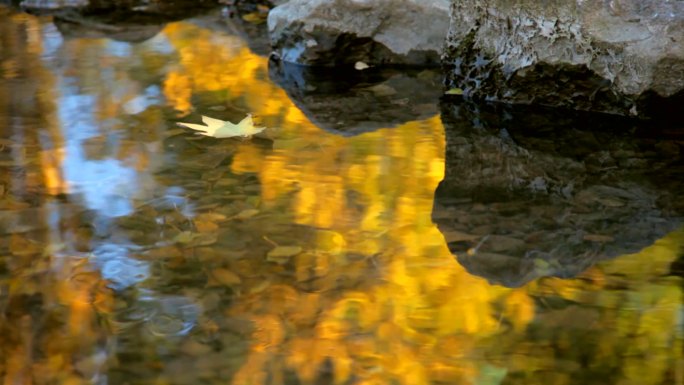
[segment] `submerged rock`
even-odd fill
[[[446,174],[436,193],[433,217],[458,261],[470,272],[483,277],[493,283],[516,287],[542,276],[573,277],[597,261],[639,251],[683,224],[684,204],[679,197],[684,196],[684,134],[668,138],[665,130],[658,132],[638,121],[611,116],[513,108],[505,106],[479,106],[447,102],[443,106],[442,115],[447,137]]]
[[[273,9],[268,16],[268,24],[271,42],[277,58],[287,62],[313,66],[351,66],[360,61],[369,65],[438,65],[449,23],[449,0],[292,0]]]
[[[549,1],[525,0],[513,2],[502,0],[453,1],[450,28],[444,60],[449,86],[463,88],[466,95],[504,102],[558,106],[644,117],[652,117],[662,114],[684,117],[679,108],[684,102],[684,2],[647,0],[589,1]]]
[[[272,80],[285,90],[290,98],[307,117],[320,128],[343,135],[353,135],[382,128],[388,128],[411,121],[429,118],[439,113],[438,103],[441,92],[442,75],[440,71],[427,69],[419,70],[369,69],[360,71],[350,68],[346,69],[314,68],[271,60],[269,67],[269,73]]]

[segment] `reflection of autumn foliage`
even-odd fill
[[[222,87],[231,100],[238,100],[265,122],[278,130],[273,152],[265,153],[252,146],[241,146],[233,158],[232,169],[238,173],[257,173],[261,182],[263,204],[267,207],[287,206],[293,212],[297,223],[323,229],[317,232],[312,251],[293,256],[294,275],[301,284],[308,282],[316,289],[307,295],[288,283],[275,285],[257,295],[244,298],[231,309],[231,314],[253,314],[254,331],[251,354],[233,384],[264,383],[267,371],[294,371],[304,383],[314,383],[328,369],[335,382],[384,383],[420,384],[436,380],[458,381],[473,377],[478,367],[462,360],[471,350],[475,335],[486,336],[499,329],[500,315],[494,314],[494,304],[499,302],[510,321],[522,328],[533,316],[533,305],[524,292],[489,287],[484,281],[470,276],[454,262],[430,217],[434,191],[443,174],[444,132],[438,117],[347,139],[324,132],[312,125],[278,88],[257,75],[266,73],[266,60],[253,56],[246,48],[228,44],[216,45],[216,39],[183,40],[183,36],[195,36],[208,32],[177,27],[166,31],[181,53],[183,66],[166,78],[167,97],[183,112],[188,104],[176,84],[191,84],[194,92],[213,92]]]
[[[120,363],[149,374],[167,365],[165,382],[196,383],[198,377],[241,384],[420,384],[579,383],[669,384],[682,377],[681,278],[664,277],[684,242],[683,232],[673,233],[645,251],[596,266],[576,280],[545,279],[516,290],[491,286],[458,266],[431,218],[434,191],[444,172],[444,132],[438,116],[352,137],[341,137],[321,131],[267,78],[266,59],[254,56],[238,38],[178,22],[162,31],[174,52],[160,54],[150,45],[136,45],[129,57],[107,54],[106,40],[76,40],[65,43],[63,76],[70,77],[94,99],[98,134],[82,143],[88,159],[115,158],[145,176],[159,152],[166,123],[161,106],[127,114],[125,106],[152,83],[157,84],[166,102],[183,115],[197,105],[253,112],[273,134],[272,146],[246,141],[187,140],[182,134],[166,138],[179,162],[155,177],[162,184],[186,187],[182,201],[198,203],[192,216],[174,205],[155,210],[155,200],[136,203],[136,214],[121,219],[115,233],[149,248],[141,255],[156,267],[155,274],[134,289],[160,288],[188,302],[201,301],[203,312],[189,334],[169,338],[109,328],[109,323],[128,309],[114,309],[112,291],[86,260],[57,250],[58,244],[70,242],[80,219],[49,229],[47,208],[37,207],[36,221],[47,230],[35,237],[23,232],[0,237],[0,372],[6,383],[91,383],[110,359],[109,374],[118,371],[115,355],[127,350],[109,351],[111,338],[129,339],[136,358]],[[47,124],[48,147],[32,132],[23,143],[30,155],[22,179],[2,171],[0,184],[22,182],[28,192],[54,194],[70,192],[60,171],[65,154],[59,126]],[[2,47],[16,45],[2,76],[38,78],[45,87],[38,106],[31,107],[41,120],[55,121],[50,100],[57,93],[48,71],[36,64],[31,75],[23,75],[12,62],[35,61],[40,50],[40,34],[22,47],[11,42],[23,28],[36,27],[34,17],[18,16],[0,25]],[[26,203],[3,199],[1,210],[45,205],[45,201]],[[269,258],[268,249],[291,245],[290,249]],[[114,152],[106,153],[112,137],[123,138]],[[140,325],[140,330],[168,327],[163,318],[157,325]],[[0,101],[0,119],[11,115],[8,106]],[[0,84],[0,94],[8,101],[12,89]],[[144,302],[153,308],[157,297]],[[116,81],[116,91],[105,87]],[[246,318],[250,326],[236,325]]]
[[[12,243],[13,247],[19,247],[11,256],[18,264],[11,266],[13,278],[6,287],[6,311],[0,321],[0,373],[4,373],[5,384],[55,383],[76,384],[87,384],[99,375],[106,360],[105,351],[109,332],[102,319],[112,312],[112,295],[105,282],[82,259],[63,256],[47,259],[39,257],[43,247],[26,248],[25,240],[19,235],[14,235]],[[29,260],[38,261],[26,265]]]
[[[8,138],[19,133],[24,137],[22,157],[26,157],[26,164],[34,165],[40,163],[41,172],[43,181],[40,185],[40,189],[53,194],[64,193],[64,183],[59,167],[64,155],[61,151],[62,140],[54,120],[54,100],[53,77],[42,65],[34,65],[39,62],[43,46],[41,33],[42,21],[27,15],[10,13],[6,8],[0,8],[0,93],[0,137]],[[43,143],[39,143],[38,137],[39,133],[32,129],[22,133],[24,127],[37,125],[46,127],[47,135],[43,135]],[[43,152],[32,151],[39,146],[47,147]],[[36,156],[40,159],[30,159]]]
[[[5,162],[10,158],[18,168],[0,167],[0,212],[3,217],[31,219],[30,229],[49,229],[44,232],[24,232],[17,228],[2,228],[0,240],[0,376],[5,384],[90,384],[105,362],[104,349],[107,339],[107,329],[103,327],[101,316],[111,313],[112,296],[105,283],[83,258],[57,254],[55,249],[63,233],[76,230],[68,227],[76,224],[59,222],[57,228],[50,229],[48,222],[59,216],[45,196],[67,193],[67,184],[61,170],[64,159],[64,142],[55,111],[56,90],[53,74],[40,63],[43,46],[41,31],[46,20],[22,14],[10,13],[6,8],[0,7],[0,136],[2,141],[0,155]],[[9,236],[7,231],[18,231]]]
[[[530,286],[530,292],[534,295],[571,301],[569,305],[562,307],[546,303],[546,308],[535,327],[536,335],[528,346],[521,344],[510,347],[522,359],[512,360],[508,363],[512,370],[520,373],[518,384],[539,383],[564,384],[569,377],[580,383],[671,384],[681,384],[684,379],[684,349],[684,325],[681,315],[683,310],[682,277],[667,276],[671,264],[684,244],[684,230],[679,230],[667,236],[639,253],[623,256],[612,261],[604,262],[583,274],[583,280],[566,281],[555,279],[544,280]],[[559,367],[554,375],[541,374],[553,364]],[[542,340],[545,345],[544,349],[535,348]],[[511,339],[506,343],[517,344],[516,339]],[[595,306],[577,306],[577,304],[591,304]],[[548,361],[551,356],[555,361]]]
[[[539,313],[551,314],[544,306],[539,309],[535,298],[548,296],[601,305],[608,279],[599,267],[589,271],[583,281],[547,279],[526,288],[512,290],[490,286],[482,280],[468,275],[452,258],[430,218],[434,190],[443,173],[443,129],[437,117],[351,138],[338,137],[319,130],[289,101],[284,93],[264,79],[266,60],[253,55],[243,46],[232,42],[232,38],[215,38],[207,31],[179,24],[164,30],[181,55],[181,65],[166,77],[165,94],[181,113],[190,111],[190,87],[193,95],[210,95],[214,103],[236,104],[257,115],[269,126],[278,131],[271,152],[247,144],[238,147],[230,166],[235,173],[254,173],[260,176],[262,207],[293,212],[297,223],[318,228],[312,244],[289,261],[275,261],[291,269],[296,281],[277,278],[284,271],[281,265],[264,266],[260,260],[254,260],[250,271],[260,271],[271,285],[264,287],[262,281],[244,281],[243,294],[228,312],[234,317],[250,316],[253,324],[250,354],[232,383],[243,384],[285,383],[289,372],[305,383],[410,384],[433,383],[497,383],[510,371],[535,382],[538,369],[557,372],[548,383],[567,383],[576,373],[563,367],[562,354],[590,354],[596,366],[616,367],[610,356],[620,356],[620,350],[610,347],[632,342],[628,334],[604,334],[609,340],[597,345],[587,341],[596,351],[573,350],[572,331],[563,338],[565,349],[557,352],[544,348],[544,340],[529,346],[523,339]],[[678,308],[667,302],[668,321],[654,324],[651,335],[662,330],[677,343],[672,318]],[[670,349],[662,351],[671,361],[668,365],[651,367],[661,380],[682,355]],[[596,321],[601,325],[614,325],[622,315],[609,311]],[[549,320],[547,328],[564,330],[564,317]],[[668,285],[675,296],[682,294],[676,285]]]
[[[359,383],[390,383],[417,384],[435,381],[463,381],[476,375],[479,368],[463,362],[462,357],[470,355],[475,336],[484,337],[497,331],[500,325],[493,306],[498,303],[514,324],[523,326],[533,317],[533,304],[524,292],[492,288],[482,280],[470,276],[454,262],[430,217],[434,191],[443,175],[443,132],[439,120],[435,118],[350,138],[341,138],[322,132],[317,132],[314,146],[310,136],[296,136],[297,128],[283,127],[281,133],[293,137],[281,146],[276,139],[275,152],[261,158],[249,152],[236,154],[232,166],[238,170],[257,172],[264,187],[262,197],[266,205],[290,201],[298,223],[326,229],[317,236],[313,252],[294,257],[298,280],[310,279],[312,275],[339,283],[346,279],[364,286],[295,301],[289,309],[278,315],[285,320],[268,325],[292,332],[280,345],[256,346],[251,355],[260,356],[253,362],[267,362],[263,356],[285,356],[287,365],[306,383],[315,383],[320,371],[329,366],[335,383],[343,383],[353,378]],[[299,327],[289,324],[288,319],[302,313],[313,316]],[[264,369],[253,364],[245,367],[244,378]],[[366,263],[358,264],[348,260],[349,255],[363,255]],[[364,277],[379,277],[381,285],[364,282]]]
[[[326,133],[313,126],[289,101],[283,91],[253,75],[265,71],[266,61],[252,56],[249,51],[237,49],[232,57],[224,46],[201,47],[202,42],[212,44],[209,38],[186,46],[172,38],[179,47],[184,65],[179,72],[191,75],[194,92],[211,92],[221,83],[231,98],[241,100],[265,122],[279,122],[273,152],[265,153],[253,146],[240,146],[231,163],[235,173],[257,173],[261,182],[263,203],[267,208],[288,205],[298,223],[319,228],[312,251],[293,256],[294,274],[300,283],[310,282],[316,292],[307,294],[286,283],[274,285],[256,295],[241,299],[231,311],[233,315],[253,314],[254,331],[251,353],[232,383],[264,383],[267,371],[294,371],[304,383],[313,383],[328,366],[335,383],[343,383],[354,378],[360,383],[387,383],[392,380],[407,384],[421,384],[436,379],[448,381],[471,377],[478,368],[464,365],[459,358],[467,354],[472,344],[470,337],[453,337],[464,333],[486,335],[499,327],[492,308],[493,301],[506,296],[507,290],[490,288],[484,281],[471,277],[453,261],[439,232],[430,219],[434,191],[443,174],[444,135],[442,125],[437,117],[351,138],[345,138]],[[532,315],[531,301],[522,293],[510,295],[504,306],[516,324],[524,325]],[[262,69],[246,66],[248,72],[233,70],[240,62],[255,63],[261,61]],[[186,78],[174,72],[167,79],[167,90],[175,89],[170,84]],[[268,95],[264,100],[242,95],[247,89],[249,93]],[[211,64],[223,57],[236,66]],[[369,283],[367,277],[380,277],[381,286]],[[171,98],[177,106],[186,103],[174,94]],[[344,281],[364,288],[345,288]],[[202,53],[217,52],[216,58]],[[180,33],[180,28],[169,33]]]

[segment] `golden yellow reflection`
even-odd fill
[[[178,218],[189,228],[174,228],[173,242],[141,244],[146,262],[162,265],[142,286],[163,283],[177,266],[201,266],[185,288],[166,284],[188,298],[204,300],[198,330],[177,340],[140,339],[139,344],[158,344],[193,346],[178,354],[185,361],[196,352],[204,352],[197,361],[209,368],[212,358],[222,369],[228,358],[209,354],[220,348],[205,342],[219,332],[223,348],[237,333],[222,326],[225,320],[248,320],[249,328],[240,329],[246,348],[229,380],[234,384],[286,384],[292,372],[301,384],[484,384],[517,383],[570,384],[588,367],[606,369],[606,380],[627,384],[660,384],[682,377],[682,278],[665,276],[684,244],[684,231],[674,232],[644,251],[602,263],[573,280],[541,279],[517,290],[496,286],[467,273],[455,260],[431,218],[435,191],[444,174],[445,130],[438,115],[346,138],[320,129],[268,77],[267,59],[253,54],[240,39],[188,23],[172,23],[156,38],[169,44],[171,51],[161,54],[151,45],[130,46],[127,54],[110,55],[110,42],[103,39],[66,41],[61,52],[70,64],[52,71],[40,66],[41,34],[33,33],[25,48],[2,58],[2,76],[14,80],[24,66],[38,72],[24,76],[43,82],[42,104],[34,109],[45,124],[48,140],[26,139],[39,159],[25,168],[33,177],[33,189],[46,188],[37,208],[50,202],[46,196],[72,193],[66,171],[70,155],[66,143],[74,133],[59,124],[55,109],[71,102],[54,78],[72,77],[93,100],[94,134],[80,143],[87,161],[113,158],[137,176],[130,188],[155,190],[156,185],[195,185],[227,175],[256,175],[258,190],[240,190],[238,203],[210,199],[212,192],[235,183],[215,183],[191,198],[200,201],[196,213],[149,214],[148,227]],[[0,371],[6,383],[88,383],[120,365],[113,357],[102,358],[109,339],[123,337],[125,332],[110,325],[118,309],[110,284],[84,254],[56,252],[69,247],[78,224],[61,224],[37,239],[21,232],[2,236],[0,266],[0,328]],[[233,108],[253,113],[272,131],[272,147],[228,140],[219,144],[188,140],[193,151],[170,150],[161,144],[173,123],[164,121],[167,106],[180,116],[209,107]],[[168,152],[180,159],[173,169],[179,170],[194,157],[221,155],[225,149],[230,165],[223,167],[223,156],[210,170],[176,175],[156,175]],[[216,245],[237,226],[271,249],[271,253]],[[14,44],[7,40],[13,29],[38,31],[41,23],[29,16],[13,16],[0,25],[2,47]],[[136,109],[132,105],[151,86],[159,87],[161,102]],[[137,214],[151,211],[146,195],[130,198]],[[287,225],[276,241],[269,238],[259,225]],[[32,294],[41,297],[42,319],[29,311],[37,305],[25,303]],[[131,59],[149,75],[144,81],[127,66]],[[230,288],[230,303],[212,296],[223,286]],[[17,183],[14,174],[2,172],[3,184]],[[0,101],[0,118],[11,115],[6,103]],[[38,218],[40,228],[49,229],[48,214]],[[157,371],[167,363],[156,361],[144,370]],[[217,371],[213,380],[227,383],[225,372]],[[38,64],[17,65],[25,54]],[[141,239],[153,230],[130,231]],[[210,94],[212,106],[197,104]],[[159,378],[156,383],[174,383],[171,377]],[[14,208],[4,196],[2,209]],[[115,150],[108,150],[114,140],[121,140]],[[8,95],[7,86],[2,83],[0,95]],[[202,237],[198,245],[187,245]]]
[[[359,383],[383,383],[419,384],[437,381],[460,382],[476,377],[479,369],[477,362],[464,359],[472,355],[476,339],[485,339],[500,331],[503,316],[520,332],[534,317],[534,303],[524,289],[511,290],[489,286],[484,280],[471,276],[456,263],[446,247],[443,237],[431,220],[434,191],[444,174],[444,132],[439,116],[349,138],[334,135],[318,129],[288,99],[284,92],[254,74],[266,72],[267,62],[227,39],[217,46],[207,31],[197,30],[190,32],[180,24],[164,30],[181,53],[181,66],[167,77],[165,90],[178,111],[187,111],[189,105],[187,85],[195,92],[205,92],[223,88],[266,122],[280,121],[273,151],[266,152],[251,146],[240,146],[231,165],[234,172],[259,174],[264,207],[275,206],[286,201],[297,223],[318,228],[313,250],[293,257],[298,280],[304,281],[313,277],[330,280],[373,274],[378,277],[361,291],[340,289],[333,293],[317,295],[301,295],[290,285],[281,284],[259,293],[258,298],[236,303],[230,314],[249,314],[252,303],[280,293],[290,293],[282,306],[269,307],[252,315],[255,328],[249,359],[232,383],[262,383],[271,362],[287,356],[284,364],[306,383],[314,382],[325,363],[330,362],[335,383],[344,383],[354,376]],[[350,253],[366,257],[365,263],[349,261]],[[181,35],[203,36],[201,40],[182,40]]]
[[[599,305],[613,267],[631,260],[647,261],[654,250],[606,263],[587,272],[583,280],[546,279],[521,289],[498,288],[468,274],[454,260],[430,217],[434,191],[443,176],[444,132],[438,116],[349,138],[328,134],[309,122],[278,88],[254,74],[265,73],[266,60],[252,55],[247,49],[225,41],[220,46],[202,47],[213,43],[207,36],[199,42],[174,41],[174,34],[198,36],[208,31],[187,31],[179,25],[165,30],[181,52],[183,66],[167,78],[168,84],[188,83],[195,93],[223,88],[266,122],[279,122],[273,151],[267,152],[248,145],[239,147],[231,166],[234,172],[259,174],[264,207],[286,204],[297,223],[318,228],[313,249],[292,258],[299,282],[311,279],[336,280],[376,274],[362,289],[344,289],[335,284],[320,284],[321,293],[302,293],[290,284],[278,284],[238,301],[229,313],[236,315],[254,313],[251,317],[255,329],[247,362],[233,380],[234,384],[263,383],[272,369],[293,370],[304,383],[315,383],[328,364],[334,383],[382,384],[473,383],[490,375],[503,376],[507,370],[533,373],[539,366],[534,361],[547,360],[547,365],[555,365],[553,355],[548,356],[542,348],[533,355],[524,344],[509,345],[524,335],[541,310],[534,298],[552,293],[566,299]],[[671,334],[678,328],[674,317],[681,308],[673,303],[682,298],[675,278],[660,298],[666,318],[655,312],[660,322],[643,321],[644,327],[634,323],[619,334],[604,333],[603,354],[620,356],[619,350],[608,348],[627,338],[627,334],[651,325],[650,334],[668,347],[660,352],[671,360],[681,360],[681,336]],[[651,365],[642,361],[625,359],[627,381],[635,381],[639,365],[652,375],[650,383],[657,383],[672,365]],[[188,111],[187,88],[168,85],[169,97],[180,111]],[[504,355],[504,351],[517,361],[487,365],[482,362],[489,353]],[[619,326],[623,321],[608,314],[596,321],[606,327]],[[567,370],[548,383],[567,383],[574,374]],[[254,308],[254,303],[267,302],[275,295],[281,302],[276,306]],[[670,244],[665,260],[669,263],[676,259],[676,247]],[[365,256],[367,263],[360,264],[347,258],[351,253]],[[668,238],[681,243],[681,234]],[[658,275],[646,275],[647,280],[657,279]],[[611,295],[630,295],[621,290]]]

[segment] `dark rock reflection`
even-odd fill
[[[661,128],[656,130],[647,123],[612,116],[494,105],[477,105],[446,100],[442,105],[442,116],[446,133],[446,174],[436,193],[434,218],[458,260],[470,272],[502,285],[513,287],[520,286],[540,276],[573,277],[599,260],[636,252],[680,226],[684,207],[680,198],[684,192],[684,172],[682,156],[683,134]]]

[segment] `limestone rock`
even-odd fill
[[[462,87],[466,94],[485,99],[516,103],[529,103],[648,117],[663,113],[684,116],[678,108],[684,101],[684,2],[651,0],[582,1],[552,0],[548,1],[528,0],[459,0],[453,2],[450,28],[444,60],[450,86]]]
[[[359,61],[371,66],[378,65],[438,65],[449,23],[449,0],[292,0],[274,8],[267,17],[271,42],[275,55],[283,61],[312,66],[330,66],[353,65]]]

